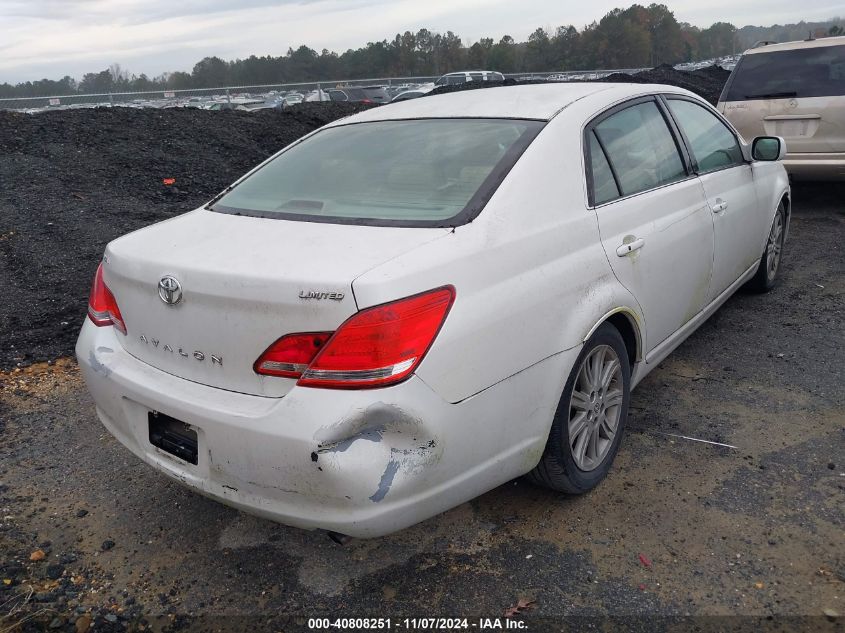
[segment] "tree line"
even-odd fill
[[[727,22],[717,22],[703,29],[678,20],[664,4],[633,5],[625,9],[618,8],[580,30],[572,25],[560,26],[552,31],[539,27],[522,43],[507,35],[498,40],[483,38],[469,45],[451,30],[443,34],[422,29],[414,33],[410,31],[339,54],[325,49],[319,52],[303,45],[280,56],[256,56],[228,61],[209,56],[196,63],[191,72],[175,71],[151,78],[144,74],[133,75],[116,63],[99,72],[86,73],[79,82],[68,75],[58,81],[45,79],[13,85],[0,83],[0,97],[29,97],[81,93],[131,92],[188,89],[382,77],[431,76],[468,68],[494,70],[505,73],[627,68],[645,67],[719,57],[741,52],[760,40],[786,41],[843,34],[843,21],[838,18],[825,22],[738,28]]]

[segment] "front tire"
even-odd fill
[[[782,200],[778,207],[771,226],[765,249],[756,272],[747,285],[751,291],[760,293],[767,292],[775,286],[781,262],[786,229],[786,210]]]
[[[597,486],[606,476],[618,450],[624,430],[630,397],[630,366],[624,341],[618,330],[609,323],[603,323],[585,344],[566,383],[555,416],[543,456],[538,464],[528,475],[529,480],[539,485],[570,494],[582,494]]]

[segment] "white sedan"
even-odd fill
[[[579,83],[517,86],[442,95],[371,109],[322,128],[271,157],[202,208],[110,242],[94,280],[87,319],[77,343],[77,357],[101,421],[114,436],[141,459],[186,485],[229,505],[291,525],[362,537],[383,535],[421,521],[521,475],[565,493],[585,493],[604,479],[620,446],[632,388],[745,283],[766,291],[776,280],[790,213],[790,188],[781,161],[785,146],[778,137],[760,137],[748,146],[720,114],[688,91],[667,86]]]

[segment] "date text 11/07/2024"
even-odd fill
[[[399,619],[383,618],[308,618],[308,628],[312,630],[351,629],[389,630],[393,629],[428,630],[527,630],[528,626],[525,621],[506,618],[433,618],[403,618]]]

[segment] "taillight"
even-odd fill
[[[322,347],[331,336],[332,332],[317,332],[313,333],[303,333],[287,335],[278,340],[265,351],[254,364],[254,370],[259,374],[292,378],[299,378],[313,360]]]
[[[455,288],[447,286],[407,298],[363,310],[352,316],[333,333],[308,333],[287,335],[275,343],[255,362],[255,371],[264,374],[299,378],[297,385],[315,387],[349,389],[380,387],[397,383],[407,378],[416,369],[431,346],[441,327],[455,298]]]
[[[88,316],[96,326],[113,326],[123,334],[127,333],[126,327],[114,296],[104,282],[103,277],[103,267],[101,262],[96,272],[89,297]]]

